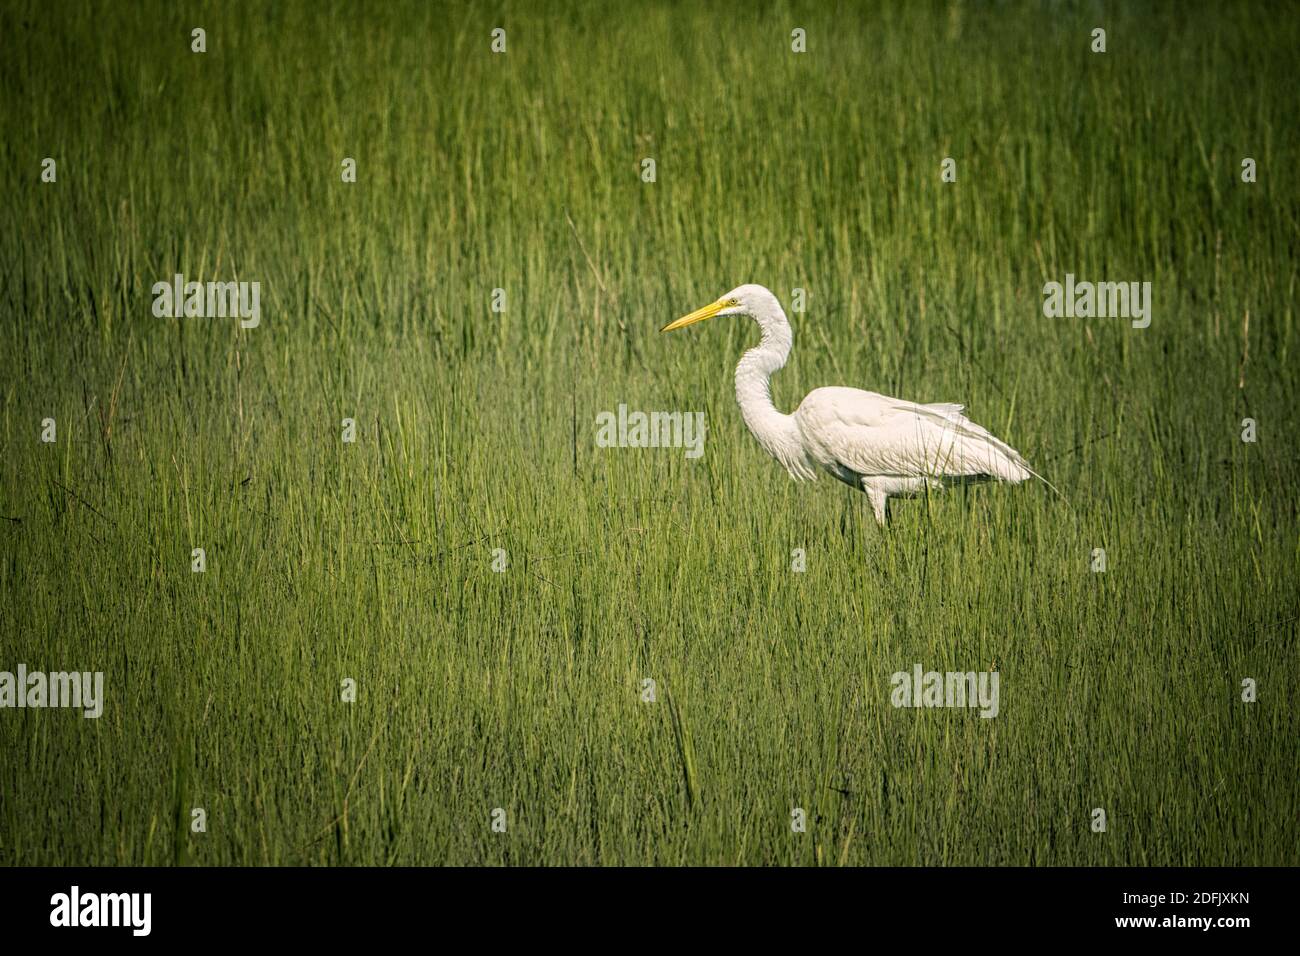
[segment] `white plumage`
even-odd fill
[[[953,483],[994,480],[1018,483],[1036,475],[1018,452],[963,415],[962,404],[919,404],[855,388],[825,387],[811,391],[792,415],[780,412],[771,402],[770,377],[785,364],[792,346],[792,329],[778,300],[767,288],[749,283],[733,290],[714,303],[669,324],[662,331],[671,331],[717,315],[750,315],[763,333],[759,345],[744,353],[736,370],[736,395],[744,421],[759,443],[798,480],[816,479],[818,467],[867,494],[878,522],[886,524],[888,497],[908,497]]]

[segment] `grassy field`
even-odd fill
[[[1297,864],[1298,694],[1297,163],[1295,8],[1206,4],[898,3],[864,5],[584,4],[441,8],[424,4],[92,4],[17,1],[0,10],[0,455],[0,670],[103,671],[105,712],[0,709],[0,864]],[[895,505],[892,527],[876,529],[865,497],[830,479],[798,486],[748,436],[733,400],[732,367],[757,334],[747,319],[723,319],[664,337],[659,326],[746,281],[808,296],[774,400],[787,411],[817,385],[854,385],[920,401],[953,403],[1020,449],[1055,486],[985,486]],[[706,452],[597,447],[595,416],[618,407],[707,413]],[[999,673],[1000,713],[891,707],[891,676],[923,668]],[[1152,282],[1153,321],[1043,317],[1043,283],[1079,279]],[[262,321],[154,316],[152,285],[186,279],[259,281]]]

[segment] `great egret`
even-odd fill
[[[782,414],[771,401],[770,377],[786,364],[792,345],[792,329],[777,297],[764,286],[746,283],[712,303],[663,327],[665,333],[717,316],[748,315],[761,327],[761,343],[743,354],[735,373],[736,396],[745,424],[763,448],[797,480],[815,479],[817,465],[845,483],[866,492],[879,525],[886,525],[888,497],[912,497],[928,489],[939,490],[948,484],[990,480],[1018,483],[1037,476],[1018,452],[963,415],[963,404],[919,404],[849,387],[825,387],[812,390],[792,414]]]

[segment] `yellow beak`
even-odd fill
[[[676,320],[662,328],[660,332],[667,332],[679,329],[715,316],[729,304],[722,299],[710,304]]]

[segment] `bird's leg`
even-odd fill
[[[887,527],[887,494],[879,488],[864,484],[864,489],[872,506],[876,520],[881,527]]]

